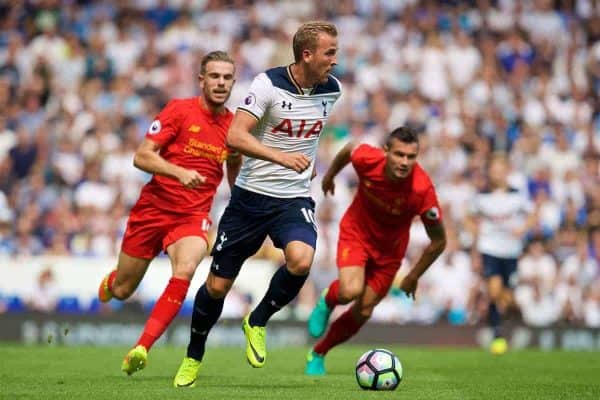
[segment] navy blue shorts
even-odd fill
[[[485,254],[482,254],[483,274],[486,279],[496,275],[501,276],[504,286],[508,288],[513,288],[515,282],[513,276],[517,270],[517,258],[501,258]]]
[[[215,275],[225,278],[232,279],[237,276],[244,261],[257,252],[268,235],[276,247],[284,250],[288,243],[295,240],[304,242],[314,248],[316,247],[317,231],[314,214],[315,202],[309,197],[285,198],[277,198],[256,193],[234,186],[230,201],[219,223],[218,230],[214,246],[211,254],[213,258],[211,270]]]

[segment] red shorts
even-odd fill
[[[208,244],[207,232],[211,224],[208,214],[185,215],[158,209],[148,200],[141,197],[131,210],[121,248],[123,252],[131,256],[147,259],[152,259],[171,244],[184,237],[191,236],[198,236],[204,239]]]
[[[339,269],[352,266],[365,267],[365,284],[372,288],[377,294],[383,297],[387,294],[400,267],[404,254],[390,254],[390,252],[378,249],[374,246],[366,246],[363,241],[350,234],[345,234],[340,230],[340,237],[338,242],[337,257],[337,266]]]

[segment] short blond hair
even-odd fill
[[[209,62],[214,61],[222,61],[230,63],[235,66],[235,62],[227,52],[223,51],[212,51],[204,56],[201,61],[200,75],[204,75],[206,72],[206,67]]]
[[[334,37],[338,34],[336,26],[334,24],[324,21],[312,21],[303,24],[299,27],[293,38],[293,48],[294,58],[296,62],[301,61],[303,51],[306,49],[313,51],[315,50],[318,44],[318,38],[320,33],[324,33]]]

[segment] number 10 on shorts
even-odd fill
[[[307,223],[311,223],[316,230],[316,226],[317,227],[315,218],[314,213],[315,212],[311,209],[305,208],[301,208],[301,211]]]

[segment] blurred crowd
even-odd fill
[[[480,259],[472,250],[474,240],[463,227],[471,196],[486,185],[485,164],[492,153],[505,153],[511,162],[510,184],[529,195],[536,208],[537,227],[527,235],[527,250],[519,262],[515,296],[519,314],[527,324],[542,326],[558,322],[600,327],[600,2],[595,0],[550,1],[544,0],[417,1],[413,0],[143,0],[139,1],[36,0],[0,3],[0,257],[51,255],[116,257],[129,210],[149,176],[132,167],[133,153],[155,115],[170,98],[197,95],[198,61],[207,51],[227,49],[236,61],[236,84],[229,105],[234,110],[255,75],[269,67],[292,63],[291,38],[301,21],[324,18],[338,25],[339,55],[335,74],[342,82],[344,91],[322,136],[317,163],[319,175],[313,184],[320,233],[317,255],[311,277],[291,311],[292,317],[306,318],[319,292],[336,276],[335,259],[337,224],[358,183],[351,167],[339,174],[335,198],[323,198],[319,191],[320,179],[338,149],[351,139],[379,145],[391,129],[405,124],[421,132],[420,162],[435,180],[450,240],[447,251],[421,280],[416,303],[393,291],[374,313],[375,320],[428,323],[443,319],[456,324],[474,323],[486,317],[487,305],[480,275]],[[409,269],[428,239],[416,220],[404,270]],[[222,184],[213,207],[215,222],[228,201],[228,188]],[[267,242],[257,256],[280,261],[281,254]]]

